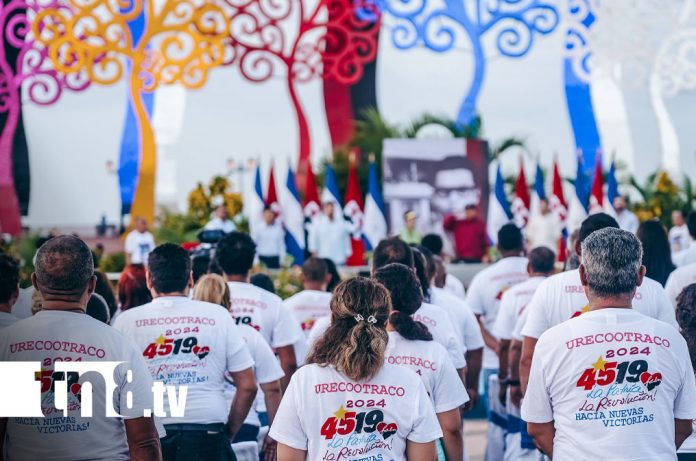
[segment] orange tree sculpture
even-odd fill
[[[141,148],[137,187],[131,211],[131,216],[143,216],[153,222],[155,213],[156,149],[154,133],[142,97],[144,93],[153,92],[161,85],[180,84],[189,89],[201,88],[206,82],[210,69],[223,63],[231,11],[229,5],[222,0],[65,0],[66,8],[47,8],[38,12],[33,23],[33,34],[46,47],[53,66],[57,72],[68,75],[86,72],[91,82],[103,85],[115,84],[126,75],[129,80],[132,100],[140,131]],[[133,37],[129,24],[144,17],[145,24],[139,37]]]

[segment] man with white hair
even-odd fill
[[[579,270],[572,270],[557,274],[546,279],[539,285],[531,301],[526,308],[527,318],[522,329],[523,343],[520,364],[520,379],[523,393],[525,390],[536,342],[543,332],[569,319],[580,316],[589,311],[590,307],[586,293],[583,288]],[[677,326],[674,309],[663,287],[657,282],[646,277],[643,283],[637,288],[633,305],[635,310],[648,316]],[[590,216],[583,221],[575,247],[575,253],[582,257],[582,244],[592,233],[605,228],[619,228],[615,219],[604,213],[598,213]]]
[[[589,301],[589,312],[553,327],[542,334],[536,346],[528,387],[522,406],[522,417],[528,424],[528,431],[543,452],[554,459],[677,459],[676,451],[692,431],[691,420],[696,418],[696,384],[686,342],[673,326],[646,316],[631,308],[638,288],[643,282],[646,270],[642,263],[642,245],[632,233],[609,227],[594,232],[582,242],[580,280]]]

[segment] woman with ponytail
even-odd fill
[[[441,459],[454,460],[463,460],[462,426],[459,408],[470,400],[466,390],[447,352],[442,345],[434,341],[432,336],[425,324],[414,320],[412,316],[422,304],[422,290],[417,275],[404,264],[394,263],[385,266],[374,272],[373,278],[385,287],[390,293],[392,307],[387,326],[389,340],[386,352],[386,363],[403,366],[416,372],[423,382],[433,403],[443,434]]]
[[[385,363],[385,354],[389,337],[386,328],[391,306],[389,293],[381,284],[367,278],[357,277],[341,282],[335,289],[331,303],[331,325],[317,341],[307,359],[307,364],[295,373],[284,396],[269,435],[278,442],[278,461],[296,461],[328,459],[369,459],[434,461],[437,457],[434,441],[443,436],[426,390],[416,374],[401,367]]]
[[[685,339],[688,347],[692,365],[696,366],[696,282],[684,288],[677,298],[676,316],[682,335]],[[681,446],[678,451],[678,461],[696,461],[696,425],[695,423],[693,433]]]

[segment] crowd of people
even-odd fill
[[[270,212],[263,233],[252,236],[229,228],[210,255],[193,256],[178,244],[156,245],[142,220],[126,241],[129,264],[121,274],[115,291],[94,265],[99,263],[83,240],[73,236],[55,236],[38,248],[31,288],[19,289],[19,263],[8,254],[0,254],[0,361],[40,362],[42,418],[20,416],[0,419],[0,453],[5,459],[272,460],[467,460],[462,417],[474,407],[485,407],[489,418],[486,460],[593,459],[641,460],[696,459],[696,436],[690,437],[696,410],[696,214],[672,216],[676,227],[669,232],[655,220],[640,224],[601,213],[590,215],[570,238],[564,270],[560,271],[551,228],[542,221],[527,236],[512,222],[497,231],[498,260],[477,273],[467,288],[449,272],[442,237],[417,233],[412,213],[401,236],[383,239],[372,252],[370,275],[341,279],[335,266],[347,231],[327,208],[323,225],[335,240],[315,239],[309,250],[328,245],[333,257],[309,256],[302,268],[304,290],[285,300],[276,295],[273,280],[265,273],[251,274],[258,257],[270,267],[278,262],[269,251],[274,223]],[[55,362],[121,361],[115,372],[116,392],[108,393],[106,382],[56,373]],[[473,245],[465,231],[481,232],[474,208],[466,219],[450,218],[445,227],[455,233],[455,247]],[[67,415],[58,410],[55,382],[68,380]],[[93,416],[82,415],[83,389],[92,389]],[[481,261],[474,244],[460,259]],[[120,417],[105,417],[107,398]],[[153,383],[163,383],[167,390],[158,397]],[[166,413],[152,415],[160,398]],[[224,214],[215,217],[225,227]]]

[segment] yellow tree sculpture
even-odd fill
[[[86,71],[92,83],[112,85],[127,75],[134,110],[138,120],[141,146],[138,181],[131,211],[131,216],[143,216],[153,222],[155,213],[156,148],[154,134],[142,95],[154,91],[162,84],[180,84],[190,89],[201,88],[205,83],[211,68],[221,65],[224,59],[224,43],[229,35],[227,31],[231,13],[224,0],[66,0],[67,8],[47,8],[40,11],[33,22],[33,34],[46,47],[55,70],[64,74],[75,74]],[[140,33],[134,34],[132,25],[140,20]]]

